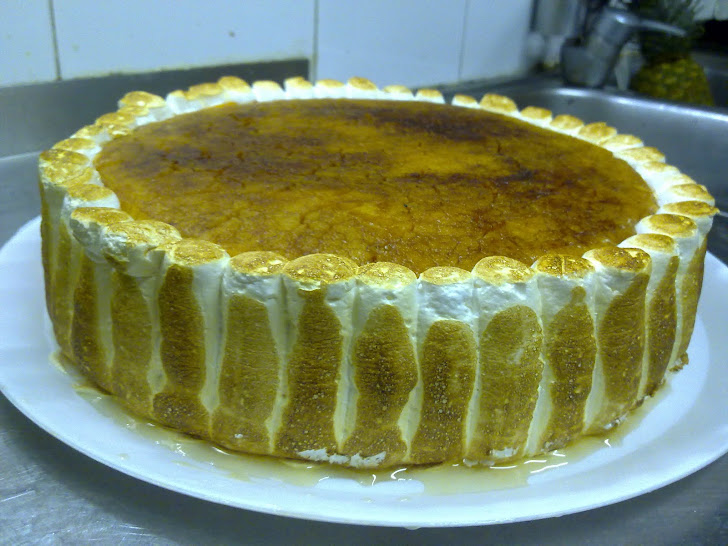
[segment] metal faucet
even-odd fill
[[[662,22],[644,19],[629,11],[605,6],[596,14],[590,27],[581,38],[572,38],[565,41],[561,49],[561,67],[565,81],[569,84],[590,87],[602,87],[612,73],[623,46],[637,30],[646,30],[680,36],[685,36],[685,30]]]

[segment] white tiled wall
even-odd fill
[[[462,41],[467,0],[452,0],[441,2],[424,2],[420,0],[372,0],[365,2],[342,2],[338,0],[319,0],[318,55],[316,66],[316,76],[345,80],[352,75],[368,77],[380,85],[395,83],[411,85],[458,81]]]
[[[314,0],[259,0],[255,1],[147,0],[101,1],[96,0],[54,0],[55,26],[61,74],[63,79],[114,72],[137,72],[179,67],[229,64],[261,60],[309,57],[313,48]]]
[[[470,0],[467,7],[463,36],[462,59],[459,77],[462,81],[492,76],[507,75],[511,73],[523,71],[528,68],[525,48],[530,26],[532,0]]]
[[[56,78],[56,71],[52,27],[48,0],[2,0],[0,4],[0,85],[5,85],[23,82],[52,80]]]
[[[0,86],[102,75],[114,72],[134,72],[294,58],[311,59],[311,78],[345,79],[352,75],[366,76],[381,85],[395,83],[417,86],[513,74],[526,69],[525,47],[533,0],[370,0],[363,2],[329,0],[0,0]]]

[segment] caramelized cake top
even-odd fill
[[[377,261],[397,262],[419,273],[432,266],[455,266],[470,270],[483,256],[502,255],[530,263],[548,251],[578,256],[590,248],[617,243],[634,234],[634,224],[657,209],[651,190],[629,165],[596,145],[507,117],[477,109],[412,101],[311,99],[221,105],[146,125],[107,143],[94,161],[104,183],[118,195],[122,208],[136,219],[155,219],[174,225],[183,236],[210,240],[223,246],[231,255],[253,250],[277,251],[290,259],[313,253],[335,253],[362,264]]]

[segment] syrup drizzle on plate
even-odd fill
[[[79,375],[73,367],[55,354],[54,364],[75,379],[74,390],[100,414],[111,419],[119,426],[141,436],[179,456],[175,464],[220,473],[232,479],[254,482],[284,483],[307,488],[315,487],[325,489],[351,488],[352,482],[360,488],[366,502],[374,502],[365,494],[376,489],[377,495],[390,493],[399,497],[400,502],[407,502],[411,496],[420,494],[437,495],[476,493],[527,486],[531,477],[577,462],[599,450],[619,446],[623,438],[637,427],[650,408],[670,390],[669,383],[662,386],[657,395],[646,399],[642,405],[631,412],[623,422],[603,435],[582,437],[567,447],[520,461],[489,466],[471,466],[461,463],[426,466],[398,466],[381,470],[353,469],[325,463],[303,461],[246,454],[227,450],[207,441],[195,438],[132,414],[111,395],[101,391]],[[120,460],[126,460],[134,455],[129,453],[119,453]]]

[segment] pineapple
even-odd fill
[[[694,19],[700,0],[634,0],[630,7],[642,18],[660,21],[684,29],[687,34],[683,37],[669,35],[657,32],[640,31],[640,42],[645,64],[633,77],[630,86],[635,91],[658,98],[703,105],[713,105],[714,103],[704,70],[691,56],[692,43],[702,32],[702,25]]]

